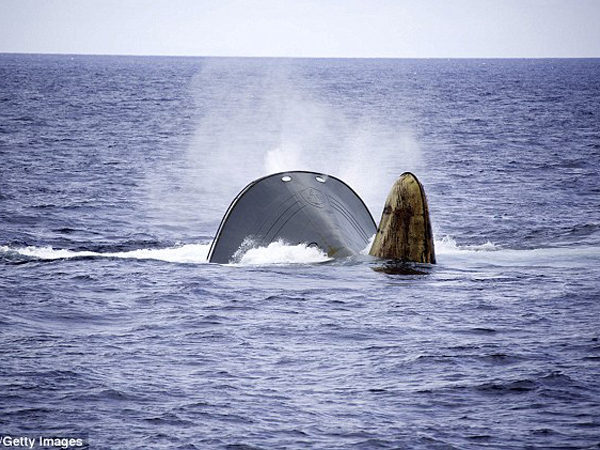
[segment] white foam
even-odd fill
[[[258,247],[250,248],[239,257],[237,265],[258,265],[281,264],[310,264],[319,263],[331,260],[331,258],[319,248],[308,246],[305,244],[289,245],[281,241],[271,242],[267,247]]]
[[[364,256],[368,256],[371,248],[375,239],[376,235],[377,234],[373,234],[369,240],[367,245],[366,246],[360,253],[360,255]]]
[[[465,252],[497,251],[501,249],[501,247],[489,241],[482,244],[472,244],[459,246],[454,238],[451,236],[446,235],[440,240],[435,242],[435,248],[436,254],[449,254]]]
[[[41,247],[28,246],[30,247],[13,248],[6,246],[0,246],[0,253],[7,255],[20,256],[42,260],[53,260],[95,257],[147,260],[156,260],[174,263],[206,264],[211,244],[188,244],[162,249],[140,249],[124,252],[112,252],[74,251],[66,249],[55,249],[49,246]],[[303,244],[295,245],[289,245],[277,240],[266,247],[251,247],[247,242],[243,245],[241,250],[237,253],[235,259],[239,265],[299,264],[308,264],[325,262],[331,259],[320,249]]]
[[[600,247],[587,246],[569,247],[555,247],[528,249],[509,249],[490,242],[473,245],[458,245],[453,237],[447,235],[441,240],[435,242],[436,255],[439,262],[457,262],[482,263],[506,266],[562,266],[587,265],[591,262],[600,262]]]
[[[437,260],[441,263],[481,263],[506,266],[532,266],[536,265],[555,266],[576,266],[600,263],[600,247],[591,246],[526,249],[508,249],[489,242],[476,245],[459,245],[452,236],[447,236],[435,242]],[[26,247],[14,248],[7,246],[0,246],[0,254],[10,257],[25,257],[43,260],[55,260],[91,257],[102,258],[114,258],[163,261],[173,263],[206,264],[210,243],[204,244],[189,244],[160,249],[140,249],[124,252],[115,252],[105,253],[89,251],[74,251],[66,249],[55,249],[51,247]],[[321,249],[301,244],[292,246],[278,240],[265,247],[254,247],[246,243],[235,256],[234,260],[237,265],[304,264],[312,264],[325,262],[331,260]],[[360,256],[367,256],[372,243],[373,238],[362,252]]]
[[[206,263],[208,254],[210,248],[210,244],[188,244],[183,246],[161,249],[142,249],[119,253],[109,254],[109,256],[121,258],[148,259],[158,260],[168,262],[201,264]]]
[[[207,256],[210,248],[210,244],[188,244],[184,245],[161,249],[141,249],[124,252],[116,252],[104,253],[88,251],[73,251],[65,249],[55,249],[49,246],[43,247],[32,247],[12,248],[5,246],[0,246],[0,252],[6,254],[14,254],[42,260],[53,260],[92,257],[103,257],[112,258],[135,259],[143,260],[147,259],[178,263],[189,263],[202,264],[207,262]]]

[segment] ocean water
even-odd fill
[[[97,449],[592,449],[600,443],[600,60],[380,60],[173,58],[2,54],[0,58],[0,438],[82,438],[83,447]],[[253,179],[281,170],[314,170],[343,178],[366,202],[377,222],[388,190],[397,176],[408,170],[415,172],[427,190],[439,264],[402,274],[365,255],[331,262],[313,249],[276,245],[253,252],[234,265],[206,264],[206,255],[222,216],[234,196]]]

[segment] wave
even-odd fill
[[[66,249],[56,249],[49,246],[40,247],[31,246],[18,248],[13,248],[6,246],[0,246],[0,258],[11,261],[34,260],[41,260],[45,261],[69,259],[94,258],[112,258],[146,260],[155,260],[174,263],[206,264],[211,243],[189,244],[159,249],[140,249],[122,252],[75,251]],[[239,253],[233,265],[303,264],[311,264],[325,262],[331,259],[320,249],[301,244],[297,245],[289,245],[278,240],[265,247],[255,247]]]
[[[600,247],[590,246],[548,247],[529,249],[514,249],[506,248],[488,241],[482,244],[472,245],[458,245],[453,237],[446,235],[443,239],[435,242],[437,260],[442,263],[457,261],[468,261],[476,263],[484,263],[507,266],[521,266],[542,265],[546,266],[579,265],[586,265],[600,262]]]
[[[453,237],[448,235],[439,240],[435,240],[435,248],[436,254],[440,255],[465,252],[466,251],[476,252],[485,251],[499,251],[502,247],[489,241],[482,244],[461,245],[459,246]]]
[[[466,264],[479,263],[508,266],[548,265],[584,265],[600,262],[600,247],[585,246],[575,247],[555,247],[528,249],[509,249],[488,241],[481,244],[459,245],[452,236],[446,236],[439,240],[434,241],[438,263],[462,263]],[[15,262],[34,260],[51,260],[93,258],[112,258],[162,261],[172,263],[206,264],[211,243],[197,243],[180,245],[167,248],[145,248],[121,252],[76,251],[65,249],[56,249],[49,246],[41,247],[30,246],[26,247],[18,247],[0,246],[0,260]],[[251,266],[295,264],[319,264],[333,259],[320,249],[303,244],[291,245],[277,240],[265,247],[244,246],[239,250],[231,264],[237,266]],[[360,254],[351,259],[357,262],[368,262],[374,260],[368,254],[373,239]]]
[[[288,245],[281,241],[271,242],[267,247],[259,247],[251,248],[241,255],[237,264],[242,265],[257,265],[280,264],[310,264],[326,262],[332,259],[324,252],[319,248],[308,246],[306,244]]]
[[[74,251],[66,249],[55,249],[49,246],[43,247],[36,247],[32,246],[19,248],[11,248],[7,246],[0,246],[0,256],[10,260],[16,260],[24,257],[36,260],[52,260],[86,258],[114,258],[148,260],[156,260],[177,263],[206,263],[210,244],[187,244],[170,248],[156,249],[140,249],[123,252],[107,252],[107,253],[88,251]]]

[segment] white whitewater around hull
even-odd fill
[[[53,260],[85,258],[111,258],[145,260],[154,260],[172,263],[207,264],[207,259],[211,244],[206,242],[201,244],[188,244],[160,249],[140,249],[123,252],[112,252],[76,251],[65,249],[55,249],[51,247],[36,247],[32,246],[16,248],[5,246],[0,246],[0,255],[11,257],[24,257],[39,260]],[[302,244],[296,245],[289,245],[279,241],[272,243],[266,247],[259,247],[251,248],[242,254],[234,265],[306,264],[311,264],[325,262],[332,259],[319,249]]]
[[[453,237],[447,235],[441,240],[435,242],[438,263],[451,265],[456,262],[463,264],[487,264],[501,266],[510,266],[521,267],[536,266],[561,267],[567,264],[571,267],[576,266],[586,266],[592,261],[600,261],[600,247],[591,246],[550,247],[527,249],[514,249],[506,248],[490,242],[478,245],[459,245]]]
[[[261,247],[251,248],[243,254],[239,260],[239,265],[259,265],[282,264],[311,264],[320,263],[332,260],[325,252],[318,248],[307,246],[306,244],[290,245],[280,241],[271,242],[267,247]]]
[[[591,260],[600,261],[600,247],[587,246],[583,247],[567,247],[524,249],[510,249],[488,242],[477,245],[459,245],[453,237],[447,236],[435,242],[436,254],[440,265],[451,265],[455,262],[479,264],[487,264],[507,266],[562,265],[566,262],[572,265],[587,265]],[[84,258],[109,258],[164,261],[169,263],[206,264],[211,243],[193,243],[158,249],[145,248],[122,252],[109,252],[77,251],[48,247],[18,247],[0,246],[0,256],[7,258],[30,258],[36,260],[54,260]],[[316,264],[333,260],[320,249],[303,244],[291,245],[278,241],[263,247],[253,247],[241,253],[232,264],[238,266],[252,266],[298,264]],[[371,242],[356,259],[370,261],[376,259],[367,255]]]
[[[188,244],[162,249],[140,249],[123,252],[107,252],[107,253],[88,251],[74,251],[66,249],[55,249],[51,247],[34,247],[12,248],[5,246],[0,246],[0,253],[7,255],[13,254],[40,260],[51,260],[96,257],[147,260],[155,260],[174,263],[187,263],[202,264],[207,262],[207,256],[210,248],[210,244]]]

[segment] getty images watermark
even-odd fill
[[[13,436],[5,435],[7,436],[0,436],[0,448],[20,448],[39,449],[46,448],[75,449],[87,447],[87,444],[84,438],[64,437],[47,437],[41,436],[35,437]]]

